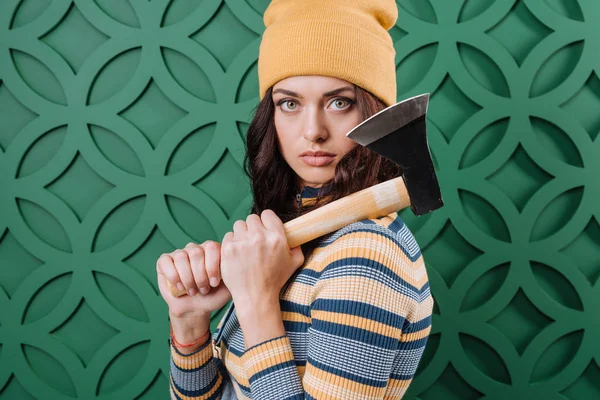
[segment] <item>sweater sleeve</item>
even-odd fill
[[[248,349],[243,356],[246,372],[250,379],[251,392],[254,399],[346,399],[350,398],[401,399],[413,377],[424,349],[431,326],[432,299],[429,293],[429,286],[421,253],[405,226],[402,236],[376,224],[351,225],[333,239],[332,250],[323,263],[321,274],[316,283],[311,306],[311,326],[308,331],[308,356],[304,377],[300,380],[288,336],[272,339]]]
[[[224,379],[228,377],[226,372],[219,367],[217,359],[213,357],[213,346],[210,338],[207,343],[195,352],[187,355],[182,353],[171,343],[170,348],[170,391],[171,399],[199,399],[220,399],[223,388]]]

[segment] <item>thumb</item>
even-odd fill
[[[300,266],[304,263],[304,254],[303,254],[301,246],[294,247],[296,248],[291,249],[293,264],[296,268]]]

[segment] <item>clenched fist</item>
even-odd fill
[[[231,300],[231,294],[221,279],[221,247],[218,242],[207,241],[201,244],[190,243],[183,249],[178,249],[170,253],[162,254],[156,263],[158,283],[161,294],[168,305],[171,317],[180,318],[209,318],[212,312],[220,309]],[[181,290],[186,289],[187,296],[174,297],[167,287],[166,280]]]

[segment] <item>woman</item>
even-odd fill
[[[341,2],[333,0],[274,0],[265,13],[265,30],[259,54],[260,102],[247,134],[246,170],[251,180],[254,202],[252,213],[245,221],[236,221],[222,241],[193,244],[160,257],[157,263],[158,283],[169,308],[171,323],[171,397],[202,399],[323,399],[402,398],[414,375],[431,329],[432,298],[423,259],[413,236],[395,212],[382,218],[360,221],[292,250],[287,246],[282,223],[364,187],[398,176],[402,172],[391,162],[349,140],[345,134],[363,120],[396,101],[394,50],[388,32],[398,16],[394,0]],[[233,303],[210,338],[210,313],[221,308],[231,299]],[[189,294],[175,299],[167,289],[165,279]]]

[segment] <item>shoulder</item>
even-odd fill
[[[396,212],[380,218],[374,219],[367,219],[350,224],[324,237],[319,244],[318,258],[320,263],[321,278],[325,278],[333,273],[346,275],[353,274],[359,274],[366,276],[384,275],[388,281],[403,284],[413,289],[420,294],[428,285],[428,278],[420,248],[412,233]]]
[[[380,218],[364,220],[352,223],[325,237],[320,241],[318,276],[315,286],[316,296],[356,301],[376,306],[414,320],[420,312],[419,309],[429,295],[429,282],[421,251],[412,233],[396,212]]]
[[[381,250],[389,256],[400,257],[411,263],[416,263],[422,260],[421,250],[414,236],[396,211],[380,218],[372,219],[365,219],[348,225],[324,237],[321,241],[319,247],[329,253],[337,251],[352,251],[356,254],[367,255],[367,250]]]

